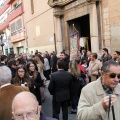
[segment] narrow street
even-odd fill
[[[49,81],[47,81],[47,84],[45,88],[45,101],[42,105],[43,107],[42,108],[44,112],[47,117],[52,117],[52,97],[49,92],[47,87],[49,83]],[[76,114],[68,114],[68,120],[76,120]],[[60,120],[62,120],[62,111],[60,114]],[[70,106],[69,109],[69,113],[71,109],[71,108]]]

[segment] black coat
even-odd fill
[[[71,90],[70,88],[71,97],[74,96],[78,96],[80,88],[80,83],[79,79],[76,79],[78,78],[72,75]]]
[[[16,69],[10,68],[12,73],[12,77],[13,79],[16,75]]]
[[[6,66],[6,64],[2,63],[0,63],[0,66]]]
[[[65,71],[68,71],[69,67],[69,63],[70,61],[68,57],[64,59],[63,59],[65,63]]]
[[[40,113],[40,120],[57,120],[54,118],[46,117],[42,111]]]
[[[72,77],[70,73],[65,71],[66,70],[58,70],[58,71],[51,74],[51,77],[50,82],[48,88],[49,92],[53,95],[53,101],[60,102],[70,99],[70,88]]]
[[[37,73],[37,77],[35,81],[34,78],[32,82],[34,83],[32,83],[34,86],[35,95],[39,103],[40,106],[41,104],[41,100],[40,87],[44,86],[43,85],[43,80],[41,78],[40,73],[36,71]]]
[[[52,72],[56,72],[57,70],[57,56],[56,55],[52,55],[51,58],[50,64],[52,69]]]

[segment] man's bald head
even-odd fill
[[[12,103],[12,111],[14,111],[14,107],[15,105],[20,103],[21,104],[26,102],[30,102],[31,104],[31,102],[36,106],[38,106],[38,103],[36,98],[32,93],[28,92],[21,92],[15,96]]]
[[[12,104],[12,110],[13,118],[17,120],[18,119],[23,119],[27,118],[33,120],[39,120],[40,118],[40,114],[41,106],[38,106],[38,103],[36,98],[32,93],[28,92],[22,92],[18,94],[14,97]]]

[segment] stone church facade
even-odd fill
[[[111,53],[116,50],[118,50],[120,51],[120,20],[120,0],[116,0],[115,2],[112,0],[48,0],[48,5],[53,8],[54,8],[54,14],[55,32],[56,48],[58,53],[60,52],[64,49],[68,51],[69,53],[70,49],[70,42],[69,37],[72,33],[73,26],[75,27],[78,32],[78,38],[82,38],[83,37],[87,38],[88,46],[87,50],[91,50],[93,52],[101,53],[103,47],[104,48],[105,47],[109,49],[110,53]]]

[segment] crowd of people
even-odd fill
[[[1,55],[0,60],[0,101],[2,100],[0,107],[4,101],[4,97],[7,96],[6,103],[10,104],[5,108],[1,108],[0,117],[1,120],[11,120],[12,115],[11,112],[11,105],[14,112],[14,106],[18,103],[14,103],[19,97],[19,95],[15,97],[18,93],[24,91],[30,91],[31,93],[27,92],[20,94],[20,95],[25,97],[20,97],[19,102],[23,100],[23,108],[25,100],[27,99],[26,96],[33,98],[30,102],[34,100],[35,104],[37,100],[39,106],[41,106],[43,101],[44,103],[45,101],[44,89],[47,80],[50,80],[48,87],[49,92],[53,96],[52,101],[52,107],[53,118],[60,120],[59,119],[60,108],[62,107],[63,120],[68,120],[68,106],[71,105],[71,110],[69,114],[77,114],[78,120],[103,120],[104,116],[105,116],[109,106],[109,97],[103,96],[106,92],[103,92],[105,87],[113,91],[119,82],[120,76],[119,68],[120,60],[120,51],[115,51],[113,55],[110,55],[107,48],[103,48],[103,52],[99,59],[97,53],[93,53],[84,49],[82,51],[78,51],[78,56],[74,60],[70,60],[70,56],[63,50],[58,57],[54,51],[50,55],[47,51],[43,53],[39,52],[36,50],[35,54],[28,55],[24,53],[22,54],[9,56]],[[8,93],[1,92],[4,87],[9,86]],[[115,95],[111,95],[112,103],[113,104],[117,98]],[[22,118],[21,120],[26,116],[16,116],[13,114],[13,118]],[[37,108],[37,112],[40,111],[41,115],[42,113],[41,108]],[[106,79],[106,74],[108,75],[112,82],[111,83],[107,77]],[[28,119],[32,115],[27,114]],[[104,88],[99,88],[100,84]],[[14,97],[15,98],[12,105],[12,101]],[[36,118],[41,116],[37,115],[36,114]],[[9,114],[5,114],[7,110]],[[119,94],[119,91],[114,93]],[[111,74],[107,74],[108,71]],[[11,95],[9,99],[9,94]],[[117,113],[117,118],[119,115]],[[35,112],[32,113],[35,115]],[[29,103],[25,103],[27,105]]]

